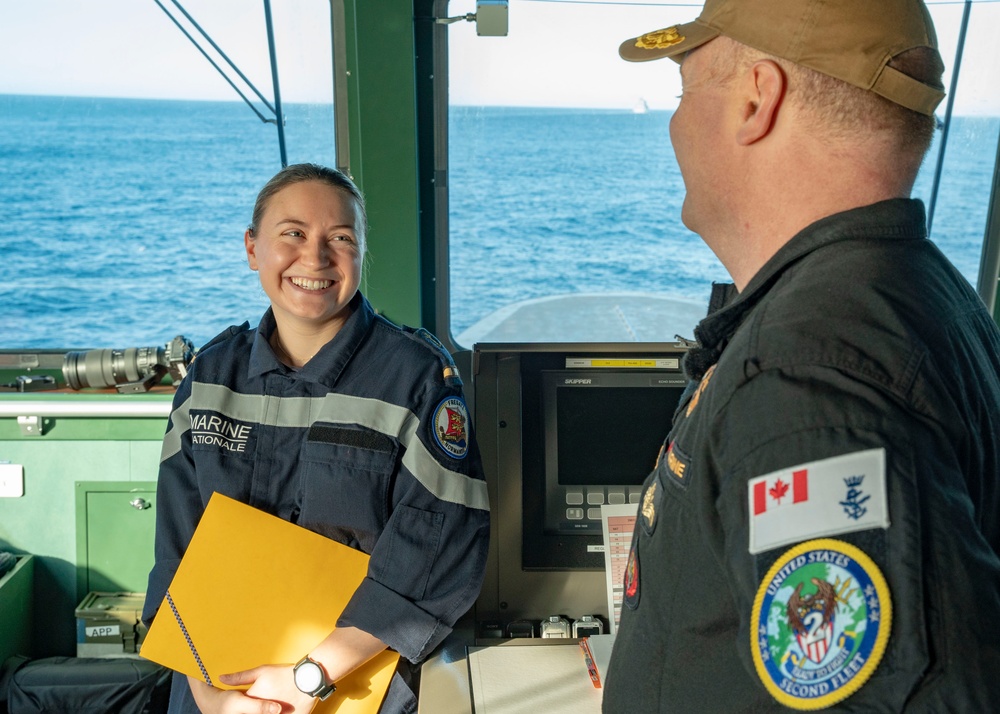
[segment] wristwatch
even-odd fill
[[[295,684],[300,691],[323,701],[336,691],[336,684],[327,681],[325,672],[320,664],[306,655],[293,667],[293,675]]]

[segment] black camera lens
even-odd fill
[[[65,355],[62,371],[67,384],[73,389],[111,387],[116,385],[140,382],[162,371],[164,348],[144,347],[120,350],[110,349],[100,349],[81,352],[69,352]]]

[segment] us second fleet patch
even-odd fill
[[[881,572],[867,555],[852,545],[833,539],[817,539],[796,546],[780,557],[765,576],[756,594],[752,613],[751,650],[758,675],[772,696],[781,704],[799,710],[813,710],[830,706],[849,697],[868,681],[883,656],[890,634],[892,609],[888,586]]]

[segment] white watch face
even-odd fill
[[[324,684],[324,675],[319,665],[311,661],[307,661],[299,665],[294,672],[294,677],[295,683],[298,689],[306,693],[312,693]]]

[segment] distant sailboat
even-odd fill
[[[634,114],[646,114],[649,110],[648,104],[644,98],[639,98],[634,105],[632,110]]]

